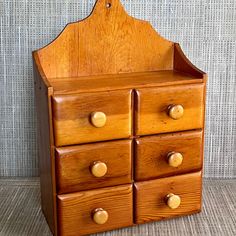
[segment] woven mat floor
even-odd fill
[[[219,235],[226,236],[236,236],[236,180],[204,180],[203,208],[200,214],[147,224],[139,226],[117,230],[96,235],[103,236],[169,236],[188,236],[199,235],[206,236],[211,235],[215,236]],[[51,236],[51,233],[41,212],[40,205],[40,201],[39,178],[29,178],[27,179],[0,179],[0,236]]]

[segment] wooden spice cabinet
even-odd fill
[[[33,53],[36,102],[38,121],[40,174],[42,209],[53,235],[84,235],[147,222],[199,212],[201,208],[202,175],[206,81],[207,75],[192,65],[182,52],[180,46],[161,37],[147,22],[133,18],[127,14],[118,0],[98,0],[90,16],[82,21],[68,24],[59,36],[47,46]]]

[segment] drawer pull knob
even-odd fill
[[[104,126],[105,126],[107,118],[106,119],[106,114],[102,112],[92,112],[90,116],[92,125],[98,128],[100,128]]]
[[[170,107],[169,105],[168,112],[169,117],[175,120],[177,120],[183,117],[184,113],[184,109],[182,105],[171,105]]]
[[[176,209],[180,206],[181,202],[181,198],[179,196],[172,193],[171,193],[167,195],[166,198],[166,204],[167,204],[169,208],[174,209]]]
[[[109,217],[108,212],[101,208],[98,208],[94,210],[93,213],[93,221],[97,224],[101,225],[106,223],[107,222]]]
[[[104,163],[99,161],[94,163],[93,164],[91,167],[91,172],[93,175],[94,176],[100,178],[98,177],[102,177],[106,175],[107,171],[107,165]]]
[[[167,156],[169,166],[177,168],[178,167],[182,164],[183,160],[183,155],[181,153],[175,152],[170,152]]]

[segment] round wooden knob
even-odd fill
[[[102,177],[106,175],[107,171],[107,165],[105,163],[101,162],[98,161],[98,162],[93,163],[92,167],[91,165],[91,173],[96,177]]]
[[[166,202],[169,208],[174,209],[176,209],[180,206],[181,202],[181,198],[177,195],[171,193],[167,195],[166,198]]]
[[[184,113],[184,109],[182,105],[171,105],[170,107],[169,105],[168,111],[169,109],[168,115],[169,113],[169,117],[175,120],[177,120],[181,118],[182,116],[183,118]]]
[[[97,224],[101,225],[106,223],[107,222],[109,217],[108,212],[101,208],[98,208],[94,210],[93,213],[93,221]]]
[[[92,112],[91,115],[91,122],[93,125],[94,126],[98,128],[100,128],[104,126],[105,126],[107,118],[106,119],[106,114],[102,112]]]
[[[183,160],[183,155],[180,153],[176,152],[172,152],[167,155],[168,161],[169,166],[174,167],[178,167],[182,164]]]

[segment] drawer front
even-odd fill
[[[56,162],[57,184],[57,189],[58,193],[65,193],[97,188],[110,186],[122,184],[131,183],[131,140],[120,140],[122,141],[117,141],[82,145],[57,148],[56,151]]]
[[[111,230],[117,228],[129,226],[133,225],[133,214],[132,185],[123,185],[125,186],[114,187],[97,190],[84,191],[79,193],[60,195],[58,197],[58,220],[59,234],[63,236],[63,235],[67,235],[74,236],[81,235],[90,234],[103,231]],[[94,214],[96,211],[96,209],[101,209],[107,213],[106,221],[105,223],[104,216],[100,215],[96,220],[100,220],[101,224],[95,223]]]
[[[135,145],[135,180],[146,180],[158,177],[162,177],[194,171],[200,170],[202,167],[202,161],[203,157],[202,148],[202,131],[187,131],[183,132],[169,134],[165,134],[140,138],[136,140]]]
[[[61,146],[84,143],[114,139],[126,138],[131,135],[131,90],[123,91],[112,91],[88,94],[68,95],[54,95],[52,100],[53,110],[54,136],[56,146]]]
[[[195,84],[191,85],[185,85],[169,87],[150,88],[142,89],[137,89],[135,99],[136,100],[135,119],[135,133],[138,135],[143,135],[179,131],[202,128],[203,127],[204,105],[204,84]]]
[[[172,177],[164,178],[156,180],[141,182],[135,184],[135,201],[134,206],[136,210],[135,213],[135,223],[144,223],[150,221],[157,220],[189,214],[199,212],[201,209],[201,195],[202,185],[201,172],[200,172]]]

